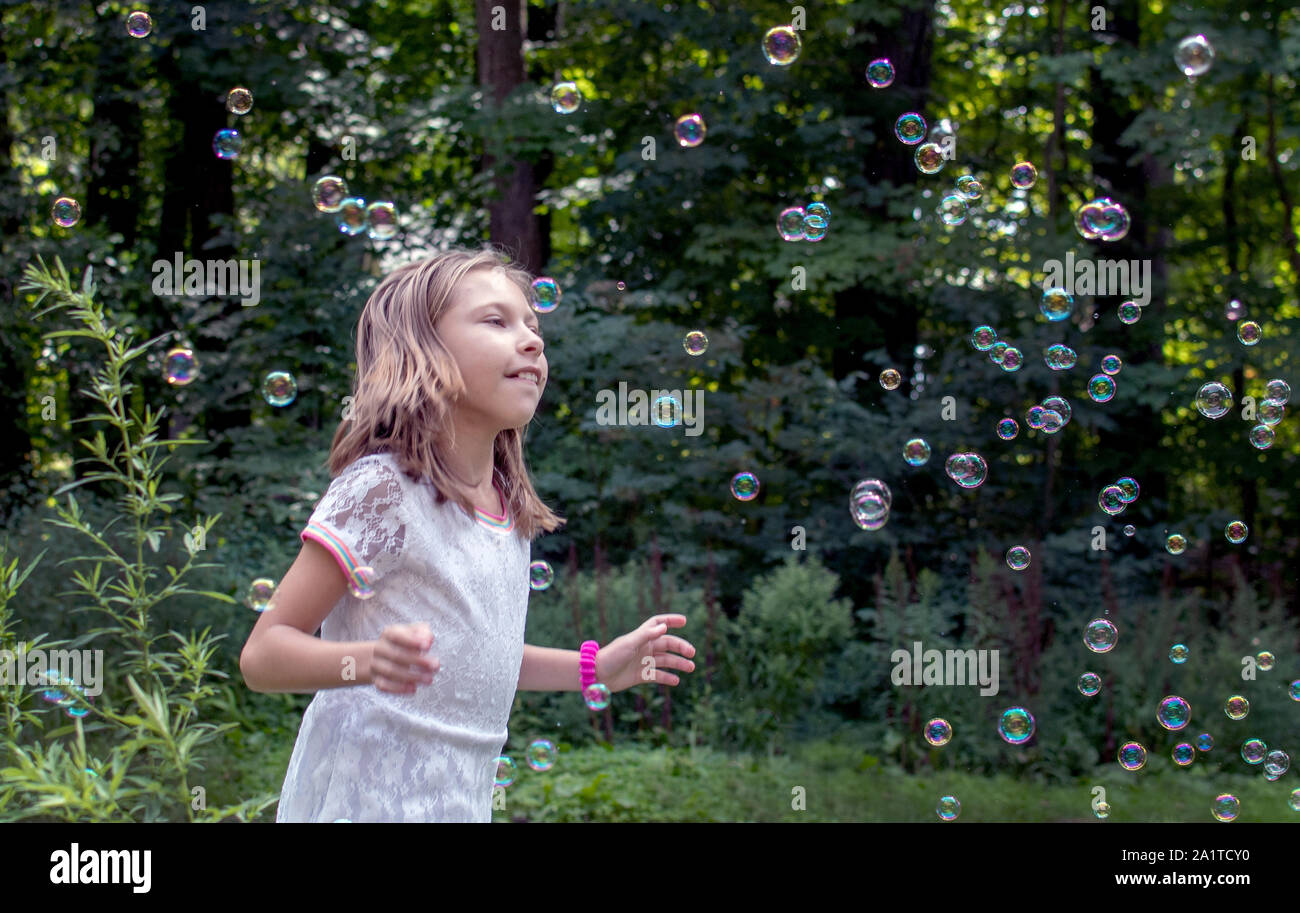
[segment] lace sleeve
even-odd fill
[[[351,579],[356,567],[371,567],[374,572],[372,584],[399,565],[404,551],[407,535],[402,486],[398,471],[383,460],[371,456],[355,461],[332,481],[326,493],[314,510],[299,538],[317,542],[333,556],[346,578]]]

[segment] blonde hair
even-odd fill
[[[333,438],[328,464],[332,479],[358,458],[380,452],[390,453],[406,475],[418,482],[426,478],[434,487],[437,504],[452,499],[474,517],[474,506],[469,488],[457,481],[444,458],[444,447],[454,447],[453,405],[466,391],[460,370],[434,328],[449,306],[458,283],[474,269],[500,269],[530,301],[532,276],[489,245],[478,251],[456,248],[401,267],[386,276],[369,298],[358,321],[356,340],[356,374],[349,417],[341,422]],[[528,475],[523,454],[524,426],[499,431],[493,445],[493,479],[501,488],[517,533],[530,541],[542,532],[550,532],[565,523],[540,500]]]

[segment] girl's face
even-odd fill
[[[549,373],[538,318],[521,291],[501,270],[476,269],[464,276],[452,295],[450,306],[438,321],[437,328],[444,343],[454,357],[466,385],[466,396],[458,405],[459,418],[489,426],[485,430],[494,436],[500,430],[524,426],[533,418]],[[528,369],[536,373],[536,381],[529,378]]]

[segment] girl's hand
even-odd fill
[[[417,684],[430,684],[440,667],[437,655],[425,655],[432,645],[434,638],[427,625],[422,623],[395,625],[385,627],[375,644],[371,664],[371,680],[380,691],[397,694],[414,694]]]
[[[665,670],[676,669],[688,672],[694,670],[695,664],[687,657],[693,657],[696,651],[693,645],[682,638],[665,634],[666,630],[684,626],[688,620],[684,615],[676,614],[655,615],[635,630],[616,639],[598,651],[596,659],[596,682],[605,684],[612,692],[622,691],[640,684],[653,683],[675,686],[680,683],[680,677]]]

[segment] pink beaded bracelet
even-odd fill
[[[584,694],[588,687],[596,682],[596,658],[599,648],[598,642],[589,640],[582,643],[580,650],[580,689]]]

